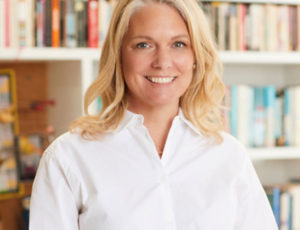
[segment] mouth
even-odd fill
[[[178,76],[170,77],[155,77],[145,76],[146,79],[152,83],[161,84],[167,84],[174,81],[177,77]]]

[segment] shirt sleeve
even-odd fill
[[[236,224],[234,230],[257,230],[261,229],[270,230],[278,230],[276,222],[270,205],[265,192],[260,182],[250,159],[245,154],[244,163],[242,171],[237,180],[236,187],[238,207],[237,212],[237,219]]]
[[[30,213],[29,230],[78,230],[78,209],[74,197],[70,175],[66,166],[61,164],[55,156],[55,148],[51,145],[43,155],[34,181],[30,207]]]

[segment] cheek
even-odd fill
[[[124,54],[122,57],[122,61],[123,65],[122,64],[124,74],[127,75],[131,75],[135,74],[142,73],[143,68],[145,64],[145,59],[140,57],[129,52],[125,53]]]
[[[179,69],[182,74],[188,73],[192,73],[193,72],[192,67],[193,69],[194,59],[193,54],[188,52],[182,55],[178,55],[175,60],[176,65],[178,69]]]

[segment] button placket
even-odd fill
[[[173,208],[173,203],[171,195],[170,188],[168,182],[168,176],[166,171],[162,165],[161,171],[160,180],[162,196],[163,196],[163,203],[164,211],[166,219],[167,225],[167,229],[172,230],[176,230],[175,219]]]

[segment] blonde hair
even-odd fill
[[[182,17],[186,24],[189,32],[195,57],[196,65],[191,84],[180,100],[180,105],[185,116],[189,120],[206,136],[216,136],[219,143],[223,140],[218,132],[223,128],[223,120],[221,114],[221,104],[224,94],[224,86],[220,78],[220,73],[222,66],[217,54],[214,42],[212,38],[210,29],[204,14],[196,0],[119,0],[112,16],[110,25],[106,39],[103,46],[99,67],[99,72],[98,76],[88,89],[85,95],[84,102],[84,108],[86,115],[79,118],[72,123],[70,129],[72,131],[78,128],[83,136],[95,137],[98,133],[110,132],[117,128],[124,116],[127,107],[127,103],[125,95],[125,84],[122,72],[121,59],[120,55],[122,40],[128,28],[130,19],[134,12],[143,7],[155,3],[166,4],[176,9]],[[88,109],[89,105],[100,96],[102,103],[102,108],[98,115],[88,115]]]

